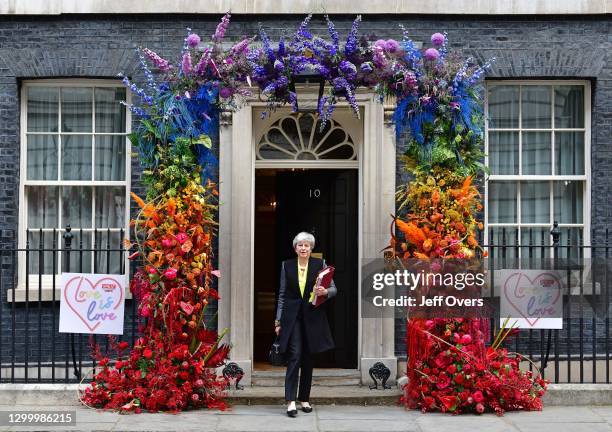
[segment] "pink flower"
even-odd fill
[[[474,392],[472,396],[473,400],[478,403],[482,402],[484,399],[484,397],[481,391],[479,390],[478,390]]]
[[[446,39],[444,35],[440,33],[434,33],[431,37],[431,41],[434,46],[439,47],[443,45]]]
[[[190,75],[192,71],[192,63],[191,56],[189,52],[187,52],[183,55],[182,62],[182,70],[185,75]]]
[[[177,269],[173,268],[169,268],[165,270],[163,274],[166,279],[170,280],[174,280],[177,276]]]
[[[174,241],[172,239],[168,238],[164,238],[163,240],[162,238],[162,246],[165,248],[170,248],[174,245]]]
[[[464,334],[461,338],[461,344],[466,345],[471,343],[472,342],[472,338],[470,334]]]
[[[393,39],[390,39],[386,41],[384,46],[387,52],[392,53],[394,53],[398,51],[400,47],[398,42]]]
[[[438,377],[438,379],[436,385],[439,389],[443,389],[449,386],[451,381],[449,376],[445,373],[441,373]]]
[[[426,60],[433,61],[437,60],[439,58],[440,54],[438,50],[434,48],[430,48],[425,51],[424,56]]]
[[[179,232],[175,237],[177,241],[181,244],[182,244],[189,238],[187,234],[183,232]]]
[[[189,47],[194,48],[200,43],[201,39],[198,34],[192,33],[187,37],[186,41]]]
[[[379,47],[383,49],[384,49],[386,45],[386,41],[382,39],[378,39],[374,44],[374,46]]]
[[[481,414],[483,413],[485,409],[482,403],[477,403],[475,408],[478,413]]]

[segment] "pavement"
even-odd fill
[[[501,417],[491,414],[479,415],[454,415],[435,413],[423,414],[417,411],[408,411],[401,407],[385,406],[325,405],[315,406],[312,413],[306,414],[300,411],[297,418],[288,418],[285,413],[286,407],[281,405],[265,405],[251,406],[237,405],[226,411],[206,410],[185,412],[178,414],[137,414],[121,415],[113,412],[97,411],[85,407],[70,405],[62,406],[0,405],[0,411],[39,410],[76,410],[76,426],[30,427],[0,426],[0,431],[62,431],[66,430],[85,431],[235,431],[295,432],[308,431],[350,432],[371,431],[375,432],[402,431],[425,432],[429,431],[466,432],[484,431],[489,432],[531,432],[540,431],[569,432],[589,432],[612,431],[612,406],[559,406],[545,407],[542,412],[510,412]]]

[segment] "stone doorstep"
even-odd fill
[[[79,404],[77,393],[78,384],[0,384],[0,405],[20,405],[45,406]],[[331,405],[396,405],[401,394],[400,390],[396,387],[386,390],[372,390],[364,386],[331,386],[325,387],[321,386],[312,388],[311,398],[312,404]],[[612,384],[551,384],[547,393],[544,398],[544,406],[562,406],[607,405],[612,406]],[[284,404],[284,387],[247,387],[243,390],[229,390],[227,399],[230,404],[243,405],[265,405]]]

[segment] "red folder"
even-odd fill
[[[315,287],[320,286],[327,289],[331,284],[335,270],[335,267],[329,266],[320,271],[317,276]],[[319,296],[315,295],[311,303],[313,306],[318,307],[327,300],[327,296]]]

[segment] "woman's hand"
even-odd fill
[[[328,290],[327,289],[320,286],[318,286],[317,288],[316,286],[315,292],[316,296],[325,296],[328,294]]]
[[[279,326],[275,326],[275,332],[278,337],[280,334],[281,327]]]

